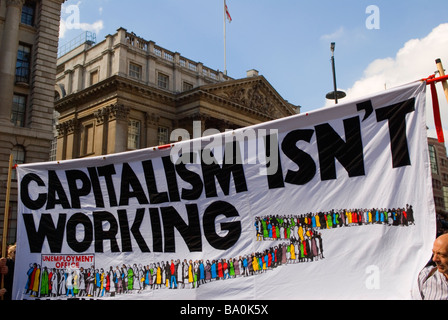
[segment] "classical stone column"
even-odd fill
[[[107,155],[108,137],[108,121],[110,112],[110,108],[106,107],[97,110],[94,115],[96,119],[95,134],[95,151],[96,155]]]
[[[11,126],[11,120],[10,122],[15,76],[15,70],[17,58],[19,31],[19,27],[21,19],[21,11],[25,0],[6,0],[6,11],[4,27],[0,48],[0,112],[0,125],[7,125]]]
[[[128,124],[128,116],[131,109],[120,104],[109,106],[110,110],[108,128],[108,140],[107,153],[110,154],[116,153],[123,152],[127,150]]]
[[[76,159],[79,155],[79,148],[80,144],[79,137],[79,122],[76,118],[65,122],[61,123],[57,126],[58,134],[58,147],[57,160]]]
[[[58,136],[57,137],[57,149],[56,160],[64,160],[66,159],[67,149],[67,134],[65,126],[58,124],[57,127]]]
[[[157,115],[153,113],[149,114],[146,114],[145,117],[146,122],[145,129],[146,129],[144,147],[154,147],[158,145],[158,126],[160,117]]]

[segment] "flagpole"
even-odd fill
[[[6,259],[7,252],[6,254],[6,249],[7,233],[9,217],[9,208],[10,194],[11,184],[12,176],[11,178],[12,171],[13,159],[13,155],[11,153],[9,161],[8,174],[5,205],[4,220],[2,239],[2,246],[1,257],[5,257]],[[1,278],[0,290],[4,288],[4,276],[2,273]],[[3,297],[2,295],[2,299],[3,301]]]
[[[2,246],[2,257],[6,257],[6,248],[7,232],[9,216],[9,204],[10,196],[11,182],[12,176],[11,178],[13,161],[13,156],[11,153],[9,161],[8,176],[6,194],[5,206],[4,219],[3,231]]]
[[[436,59],[436,63],[438,70],[440,78],[445,76],[445,72],[442,64],[441,59]],[[442,80],[442,85],[444,90],[445,96],[448,102],[448,84],[446,80]]]
[[[227,75],[226,57],[226,0],[223,0],[223,14],[224,32],[224,74]]]

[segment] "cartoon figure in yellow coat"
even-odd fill
[[[161,286],[162,281],[162,277],[160,265],[161,264],[157,263],[156,278],[156,284],[159,289]]]
[[[319,230],[321,227],[320,218],[319,214],[316,214],[315,217],[316,222],[316,226]]]
[[[303,236],[304,238],[303,234],[304,230],[303,231],[303,226],[300,224],[299,226],[298,233],[300,240],[304,241],[303,240]]]
[[[188,276],[189,282],[191,286],[191,288],[194,288],[194,280],[193,269],[193,265],[192,260],[189,260],[188,272]]]
[[[296,259],[295,252],[295,248],[293,242],[292,244],[291,242],[290,247],[291,260],[295,261]]]
[[[254,273],[255,272],[259,270],[258,260],[257,257],[253,256],[252,263]]]

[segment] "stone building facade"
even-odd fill
[[[64,0],[0,0],[0,225],[3,226],[6,189],[10,154],[12,154],[15,163],[27,163],[48,161],[50,147],[54,137],[53,130],[54,92],[61,6]],[[11,243],[15,241],[16,231],[17,185],[16,176],[13,170],[11,189],[10,215],[7,242]],[[0,232],[3,237],[3,227]]]
[[[56,91],[57,100],[54,104],[59,115],[57,130],[58,138],[56,160],[73,159],[122,152],[170,143],[170,133],[177,128],[187,129],[192,135],[193,121],[200,121],[202,130],[213,128],[221,131],[243,127],[299,113],[299,107],[293,105],[284,100],[265,78],[255,70],[248,71],[246,78],[232,79],[220,71],[212,69],[182,56],[177,52],[170,51],[140,37],[120,27],[115,34],[106,36],[104,40],[97,44],[87,42],[60,57],[57,64]]]

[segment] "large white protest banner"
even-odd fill
[[[435,232],[435,218],[426,130],[425,105],[426,83],[413,83],[343,104],[246,128],[179,142],[164,148],[153,148],[86,159],[23,165],[18,166],[19,201],[18,216],[18,240],[13,299],[64,299],[68,298],[119,299],[232,299],[407,299],[419,272],[430,258]]]

